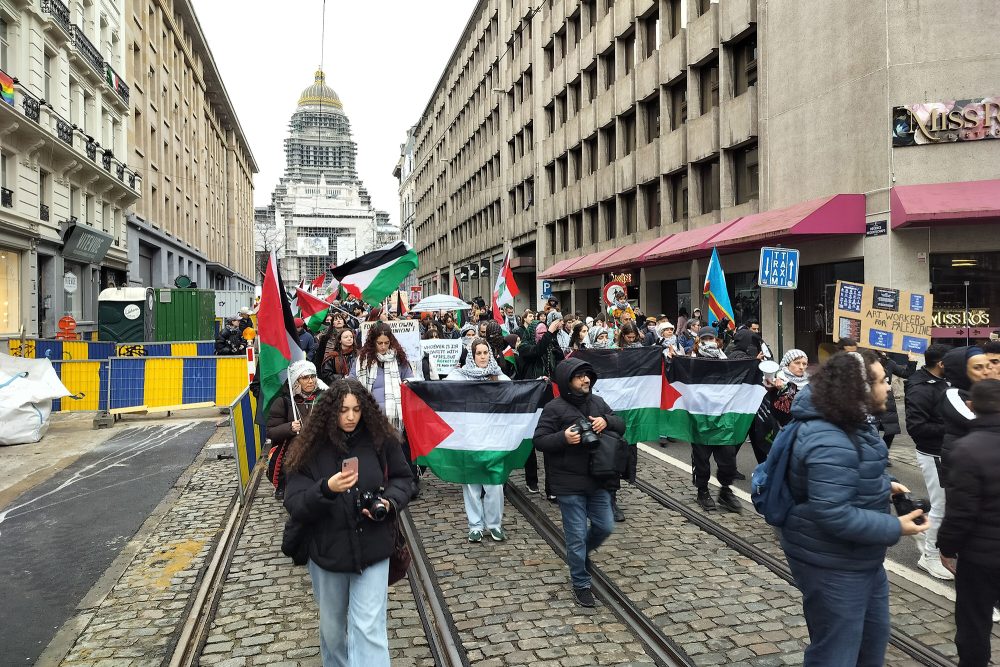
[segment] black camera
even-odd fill
[[[388,514],[388,510],[377,494],[367,491],[360,494],[357,499],[357,506],[359,514],[366,508],[374,521],[383,521]]]
[[[903,516],[917,510],[923,510],[924,516],[917,517],[913,522],[917,525],[922,525],[926,519],[925,517],[931,511],[931,506],[929,500],[925,499],[914,499],[907,493],[899,493],[891,496],[891,497],[897,516]]]
[[[579,433],[581,439],[580,443],[591,449],[598,447],[600,440],[591,423],[588,419],[581,417],[574,422],[574,428],[575,432]]]

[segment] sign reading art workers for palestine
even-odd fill
[[[929,294],[915,293],[874,285],[838,281],[836,285],[833,338],[835,342],[843,338],[857,339],[860,346],[889,352],[912,352],[922,354],[930,343],[932,320],[933,297]]]
[[[981,98],[920,103],[894,107],[892,112],[891,127],[893,146],[897,147],[941,143],[972,141],[987,139],[1000,139],[1000,94]]]

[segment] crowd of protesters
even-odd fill
[[[478,297],[460,311],[400,314],[354,302],[335,303],[319,332],[310,332],[299,319],[300,345],[308,359],[289,368],[290,388],[270,409],[273,481],[293,516],[312,517],[358,482],[356,474],[344,473],[316,448],[331,447],[343,455],[368,446],[379,454],[398,483],[382,499],[391,513],[418,496],[421,469],[409,463],[409,478],[398,468],[410,458],[402,422],[401,385],[414,379],[480,382],[545,379],[558,386],[558,398],[546,404],[533,440],[545,467],[545,497],[561,507],[573,596],[581,606],[595,606],[588,569],[589,556],[626,517],[614,494],[620,481],[590,478],[575,419],[583,414],[597,432],[624,433],[624,422],[591,390],[599,379],[591,366],[575,356],[582,350],[661,348],[666,365],[681,356],[712,362],[723,360],[774,362],[775,372],[766,373],[764,398],[747,436],[758,464],[765,461],[776,436],[794,424],[797,429],[787,479],[796,503],[779,537],[800,592],[811,639],[804,658],[807,665],[882,664],[889,635],[888,585],[883,564],[887,548],[904,536],[916,536],[920,549],[919,567],[935,578],[956,580],[957,647],[963,665],[987,665],[993,610],[1000,597],[1000,500],[1000,342],[952,349],[939,344],[926,348],[919,371],[915,354],[903,361],[843,339],[819,368],[803,350],[791,349],[776,358],[754,318],[738,324],[706,320],[699,309],[679,311],[675,320],[617,306],[590,314],[564,312],[557,298],[546,299],[537,311],[505,305],[496,316]],[[319,607],[348,587],[359,586],[383,622],[349,628],[322,620],[323,658],[341,656],[358,632],[384,636],[384,591],[318,571],[359,566],[358,556],[338,554],[333,529],[314,541],[309,563]],[[738,445],[692,444],[691,459],[694,500],[704,511],[743,511],[732,485],[745,477],[737,468]],[[890,501],[910,491],[888,474],[890,445],[903,428],[891,383],[895,377],[905,380],[905,421],[930,500],[929,510],[893,515]],[[464,485],[463,492],[469,542],[505,541],[503,485]],[[444,368],[428,354],[410,359],[387,321],[416,319],[422,340],[461,340],[461,353],[455,366]],[[523,469],[527,492],[539,493],[539,456],[533,448]],[[366,664],[381,664],[382,640],[365,647]],[[337,422],[332,435],[308,423],[318,415]],[[236,339],[241,322],[233,321],[223,333],[221,347]],[[710,494],[711,458],[717,461],[718,496]],[[374,322],[362,341],[361,322]],[[302,440],[301,452],[289,445]]]

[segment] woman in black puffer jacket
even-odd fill
[[[309,570],[320,615],[321,651],[324,665],[355,665],[367,667],[389,666],[386,620],[389,559],[394,547],[396,529],[393,515],[406,507],[413,489],[413,480],[395,431],[369,392],[355,379],[336,380],[314,409],[302,437],[294,442],[288,456],[285,507],[303,530],[307,546]],[[388,517],[376,518],[383,509]],[[357,472],[351,470],[352,459]]]

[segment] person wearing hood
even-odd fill
[[[575,423],[582,418],[588,420],[596,434],[608,429],[622,437],[625,431],[625,421],[615,414],[603,399],[592,392],[598,378],[591,365],[577,358],[572,357],[559,364],[553,377],[561,395],[545,405],[533,436],[535,447],[545,454],[548,489],[557,499],[562,516],[567,556],[574,597],[578,605],[586,607],[595,606],[587,564],[589,554],[603,543],[613,530],[614,518],[610,490],[619,481],[594,478],[589,469],[590,453],[581,443],[581,435]]]
[[[657,324],[655,329],[656,339],[656,344],[660,346],[664,349],[664,356],[668,360],[674,356],[684,356],[684,351],[677,338],[674,325],[668,319],[663,319]]]
[[[215,342],[215,354],[220,356],[223,355],[235,355],[244,354],[248,342],[243,338],[240,326],[240,318],[237,317],[227,318],[226,324],[220,330]]]
[[[728,358],[736,360],[743,359],[756,359],[760,360],[764,359],[764,353],[760,350],[753,332],[748,328],[740,328],[734,334],[732,343],[725,350]]]
[[[982,380],[994,377],[993,367],[989,358],[979,346],[968,346],[953,349],[945,355],[943,360],[945,377],[950,385],[939,407],[941,417],[944,423],[944,434],[942,438],[940,466],[938,472],[941,486],[947,490],[949,484],[948,475],[950,451],[955,440],[968,434],[974,414],[968,407],[972,385]]]
[[[463,496],[468,525],[468,542],[473,543],[481,542],[486,531],[494,541],[503,541],[508,538],[502,527],[502,521],[504,498],[503,485],[463,484]],[[510,381],[509,377],[502,372],[493,355],[491,345],[486,339],[476,338],[471,343],[469,357],[465,365],[453,371],[447,376],[446,381],[484,382]]]
[[[590,347],[596,349],[613,349],[614,345],[608,329],[599,325],[597,325],[588,331],[588,336],[593,338]]]
[[[288,367],[288,381],[291,393],[287,392],[287,386],[273,401],[268,412],[267,432],[272,444],[268,457],[268,477],[275,486],[275,498],[279,499],[283,498],[285,487],[285,475],[283,467],[283,460],[289,446],[297,435],[301,433],[313,408],[328,385],[318,378],[315,364],[306,360],[298,360]]]
[[[796,398],[791,412],[798,425],[789,456],[786,482],[795,501],[780,531],[781,546],[801,597],[810,640],[804,654],[804,667],[841,667],[883,664],[890,633],[889,588],[884,566],[887,548],[897,542],[902,535],[915,535],[927,530],[928,523],[915,523],[924,513],[920,509],[898,517],[890,512],[890,495],[910,491],[890,478],[886,471],[888,452],[870,417],[884,410],[889,388],[882,366],[874,352],[835,353]]]
[[[924,353],[925,365],[914,373],[905,383],[904,405],[907,432],[914,441],[916,461],[922,472],[931,507],[928,517],[929,527],[921,546],[921,555],[916,565],[934,577],[949,581],[955,577],[940,563],[940,553],[936,545],[937,536],[945,511],[945,495],[938,476],[944,432],[944,422],[938,411],[948,389],[948,384],[944,378],[944,356],[951,350],[950,345],[934,344],[927,347]]]
[[[461,327],[459,339],[462,341],[463,347],[460,353],[458,367],[464,366],[467,360],[470,345],[474,339],[478,337],[478,324],[467,322]]]
[[[486,340],[490,347],[492,356],[496,364],[507,378],[511,379],[515,373],[516,367],[504,358],[503,353],[507,345],[501,325],[493,320],[486,322],[486,335],[481,338]]]

